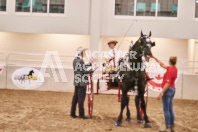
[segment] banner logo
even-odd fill
[[[27,90],[35,89],[41,86],[44,81],[44,77],[42,73],[38,70],[34,68],[28,67],[23,67],[25,68],[20,68],[15,71],[12,75],[12,82],[19,88]]]

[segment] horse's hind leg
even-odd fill
[[[136,96],[135,98],[135,102],[137,113],[137,117],[138,123],[143,123],[143,120],[140,113],[139,104],[140,103],[139,98],[140,100],[139,96]]]
[[[127,96],[127,103],[126,101],[127,105],[126,103],[127,107],[127,115],[126,113],[127,117],[126,120],[127,122],[131,122],[130,112],[129,108],[128,104],[129,106],[129,96]]]
[[[140,99],[141,97],[141,107],[144,113],[144,117],[145,123],[144,127],[147,128],[151,128],[152,126],[148,119],[148,117],[146,111],[146,106],[144,98],[144,95],[141,95]]]
[[[122,90],[121,104],[121,109],[120,114],[118,118],[118,119],[114,125],[117,126],[121,126],[122,125],[123,111],[124,109],[127,104],[127,93],[126,93]]]

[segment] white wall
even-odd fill
[[[73,34],[90,35],[90,30],[96,32],[96,33],[100,32],[100,36],[124,36],[132,23],[133,24],[126,36],[138,37],[141,29],[142,30],[147,33],[151,30],[153,34],[153,37],[162,38],[175,38],[190,39],[194,39],[198,38],[198,21],[194,19],[195,9],[195,0],[179,0],[178,13],[178,18],[172,18],[174,19],[159,17],[155,18],[143,17],[128,17],[120,18],[114,16],[115,0],[66,0],[66,12],[65,16],[58,16],[54,17],[50,16],[36,16],[35,14],[23,15],[17,15],[15,12],[15,0],[7,0],[7,10],[6,14],[0,15],[0,32],[11,32],[34,33],[46,33],[69,34]],[[94,20],[100,20],[99,26],[97,22],[96,27],[90,26],[90,21],[94,22]],[[93,13],[93,8],[96,10]],[[95,36],[95,38],[99,37],[99,36]]]
[[[63,34],[61,33],[68,34],[75,34],[88,35],[89,33],[89,24],[90,18],[89,20],[90,12],[89,14],[90,6],[89,0],[66,0],[66,14],[63,16],[53,16],[55,17],[49,16],[34,16],[37,14],[20,15],[19,13],[18,16],[15,12],[15,0],[7,0],[7,13],[3,15],[0,15],[0,31],[3,32],[12,32],[33,33],[54,33]]]
[[[198,98],[197,93],[198,93],[197,84],[198,86],[197,82],[198,76],[194,74],[195,75],[191,74],[184,74],[183,77],[183,85],[182,98],[187,99],[195,99],[197,100]]]
[[[138,37],[140,33],[141,29],[143,32],[148,33],[151,29],[153,36],[153,37],[162,38],[176,38],[187,39],[198,38],[198,21],[194,21],[195,4],[195,0],[179,0],[178,11],[178,18],[170,20],[166,18],[163,18],[151,19],[148,17],[124,17],[120,18],[114,16],[114,9],[115,1],[113,0],[101,0],[101,35],[104,36],[124,36],[132,23],[134,23],[133,24],[127,34],[127,36],[131,36]]]

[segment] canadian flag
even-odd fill
[[[146,73],[148,77],[152,79],[153,80],[149,80],[148,84],[148,88],[152,90],[153,91],[157,92],[161,92],[162,90],[162,88],[161,83],[162,85],[163,77],[165,72],[148,72]],[[176,80],[177,82],[178,79],[178,75]]]

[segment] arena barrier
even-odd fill
[[[52,61],[54,65],[52,69],[52,67],[48,65],[46,68],[46,73],[49,73],[49,77],[45,77],[44,80],[40,86],[38,87],[30,89],[30,90],[47,91],[73,92],[74,91],[73,80],[74,77],[73,72],[72,62],[74,58],[74,56],[66,55],[59,55],[59,59],[58,61],[54,59],[53,54],[52,57]],[[3,89],[17,89],[19,90],[24,88],[20,88],[13,83],[12,78],[13,73],[19,69],[27,68],[28,67],[34,68],[39,71],[40,71],[42,65],[46,54],[21,53],[10,53],[6,55],[5,53],[0,53],[0,61],[1,67],[3,67],[0,73],[0,88]],[[184,99],[189,99],[198,100],[198,95],[197,97],[198,89],[197,90],[198,82],[198,73],[197,75],[198,67],[196,70],[195,66],[197,66],[198,62],[196,61],[178,61],[177,67],[179,72],[178,76],[179,76],[177,81],[176,84],[176,93],[175,98]],[[100,83],[101,87],[100,94],[118,94],[118,90],[112,89],[114,90],[105,90],[105,83],[101,84]],[[66,82],[62,81],[61,74],[60,75],[59,71],[61,68],[57,66],[57,63],[61,63],[63,67],[62,68],[62,70],[64,70],[67,80]],[[149,89],[148,94],[149,97],[156,97],[159,93],[151,89]],[[93,92],[96,93],[97,91],[97,81],[93,81]],[[54,73],[55,72],[56,74],[59,82],[55,82]],[[101,73],[102,72],[98,71],[93,74],[93,76]],[[162,60],[166,65],[168,60]],[[25,81],[33,85],[33,81],[29,82]],[[27,72],[23,74],[28,74],[28,72]],[[18,71],[20,74],[20,70]],[[24,84],[24,82],[20,83]],[[53,69],[54,71],[51,70]]]
[[[69,92],[73,92],[73,71],[72,66],[73,56],[63,55],[59,55],[59,59],[61,59],[57,61],[59,62],[55,61],[55,60],[53,56],[52,55],[52,60],[53,66],[47,65],[45,73],[49,73],[49,77],[45,77],[43,82],[41,86],[36,88],[31,88],[30,90],[49,91],[58,91]],[[12,76],[15,71],[22,68],[22,71],[29,67],[36,69],[37,69],[39,72],[44,62],[44,59],[46,54],[41,54],[21,53],[11,53],[7,55],[6,60],[6,65],[7,69],[5,78],[6,78],[7,81],[6,86],[7,89],[23,89],[25,88],[20,88],[15,85],[12,80]],[[66,74],[67,80],[66,82],[63,82],[59,73],[59,70],[64,70],[65,74]],[[61,63],[63,67],[57,67],[57,63]],[[54,78],[54,73],[56,73],[57,78],[56,82]],[[28,74],[28,70],[26,73],[22,73],[24,74]],[[54,71],[54,72],[52,71],[53,69]]]
[[[4,53],[0,53],[0,88],[5,88],[6,86],[6,54]]]

